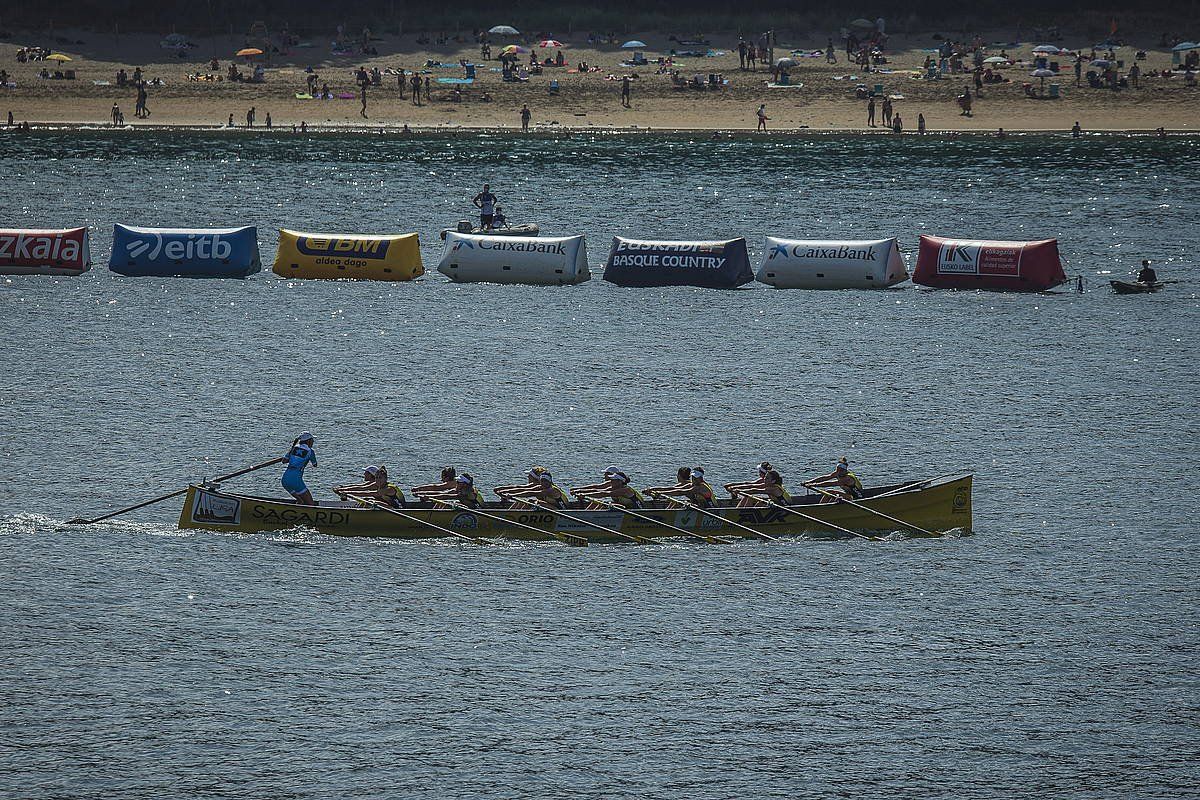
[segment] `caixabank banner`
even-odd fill
[[[615,237],[605,267],[604,280],[621,286],[644,287],[673,286],[691,286],[732,289],[750,282],[755,278],[748,259],[745,238],[720,241],[647,241]]]
[[[22,229],[0,230],[0,274],[16,274],[78,275],[90,269],[91,263],[88,232],[86,227],[69,229]]]
[[[109,266],[111,271],[125,276],[148,277],[242,278],[261,270],[256,227],[191,229],[147,228],[116,224]]]
[[[536,237],[464,234],[451,231],[447,233],[445,250],[437,270],[457,282],[488,282],[510,284],[570,285],[590,280],[585,241],[582,235],[567,237]]]

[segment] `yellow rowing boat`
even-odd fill
[[[848,534],[833,527],[870,535],[898,531],[913,535],[913,527],[940,534],[950,531],[970,532],[972,525],[972,475],[959,475],[868,489],[856,503],[824,502],[821,495],[797,496],[790,507],[801,514],[790,513],[780,508],[712,508],[706,516],[691,508],[654,503],[637,510],[637,517],[617,510],[567,509],[568,517],[537,508],[513,509],[490,503],[477,514],[468,509],[454,509],[423,502],[404,507],[402,516],[354,502],[337,501],[309,507],[285,500],[249,496],[223,491],[215,484],[196,484],[188,489],[179,522],[179,528],[253,533],[305,528],[329,535],[418,539],[451,537],[447,529],[466,536],[528,540],[552,540],[556,532],[598,543],[629,541],[615,533],[647,538],[668,538],[680,536],[668,526],[706,536],[756,537],[747,528],[775,537],[792,536],[843,538]],[[889,524],[882,514],[908,523],[910,527]]]

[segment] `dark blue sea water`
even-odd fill
[[[780,140],[576,136],[557,139],[62,134],[3,139],[0,227],[92,226],[97,269],[81,278],[0,277],[0,795],[6,798],[733,797],[1195,797],[1200,776],[1196,532],[1200,303],[1193,200],[1200,185],[1199,140],[1131,138],[894,139],[839,137]],[[915,540],[590,547],[343,541],[295,530],[257,537],[177,530],[177,500],[88,528],[62,524],[276,455],[303,428],[316,434],[322,461],[309,480],[321,492],[378,460],[410,486],[452,462],[491,484],[517,479],[530,462],[550,465],[563,484],[589,482],[615,462],[642,484],[664,481],[679,464],[702,463],[719,483],[740,478],[768,458],[794,483],[848,454],[869,484],[974,470],[974,536]],[[599,281],[561,289],[451,284],[435,273],[411,284],[288,282],[266,273],[245,281],[124,280],[104,271],[111,225],[259,225],[265,262],[273,259],[276,228],[422,233],[427,267],[438,261],[437,231],[461,218],[482,181],[491,180],[514,221],[538,221],[546,233],[587,233],[594,271],[614,234],[669,238],[747,236],[756,259],[764,236],[875,238],[897,235],[911,256],[919,232],[998,239],[1055,237],[1089,291],[1024,296],[975,292],[620,289]],[[1116,297],[1104,284],[1148,256],[1177,283],[1156,296]],[[255,474],[229,486],[276,493],[278,474]]]

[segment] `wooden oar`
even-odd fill
[[[617,530],[596,524],[563,512],[535,501],[535,507],[542,510],[548,511],[558,516],[582,525],[601,531],[606,532],[639,544],[653,544],[653,540],[649,538],[631,534],[627,534]],[[586,498],[590,500],[593,498]]]
[[[450,501],[432,498],[425,498],[432,502],[481,516],[506,524],[530,530],[546,536],[552,537],[565,544],[572,546],[588,546],[588,540],[582,537],[555,531],[549,531],[530,525],[485,512],[475,508],[470,508],[456,501]]]
[[[398,516],[402,518],[431,528],[478,545],[490,545],[497,544],[497,542],[479,537],[469,536],[431,522],[426,521],[393,508],[382,503],[368,498],[354,498],[362,503]]]
[[[92,519],[78,518],[70,520],[65,524],[92,524],[182,495],[188,491],[188,487],[166,494]],[[232,479],[269,466],[281,463],[281,459],[277,457],[266,462],[215,478],[214,482],[218,483]]]
[[[778,542],[779,539],[747,526],[727,519],[721,515],[711,512],[696,505],[673,497],[667,497],[663,499],[675,502],[687,508],[694,510],[699,513],[716,519],[727,525],[744,530],[756,537],[766,541]]]
[[[895,523],[929,536],[936,536],[937,534],[910,523],[875,510],[849,499],[839,496],[827,491],[820,487],[812,486],[808,487],[826,496],[831,498],[836,502],[846,503],[854,507]]]
[[[838,531],[871,541],[878,541],[878,538],[869,536],[801,512],[791,507],[776,503],[768,498],[757,497],[754,498],[766,503],[770,506],[798,516],[807,520]]]
[[[658,525],[683,535],[699,539],[711,544],[730,544],[730,540],[699,534],[667,523],[650,516],[637,513],[618,504],[592,497],[592,501],[635,518]]]

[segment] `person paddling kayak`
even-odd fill
[[[1150,266],[1151,262],[1147,259],[1142,261],[1142,265],[1137,277],[1138,283],[1153,284],[1157,282],[1158,278],[1155,270]]]
[[[316,505],[311,493],[304,482],[303,475],[305,469],[308,465],[317,466],[317,459],[314,447],[314,439],[311,433],[305,432],[295,439],[290,450],[280,461],[287,465],[281,479],[282,486],[299,504]]]

